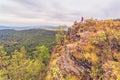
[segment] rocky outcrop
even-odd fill
[[[120,52],[120,43],[119,45],[120,39],[120,22],[112,21],[111,20],[105,21],[107,20],[103,21],[89,20],[83,23],[75,23],[72,27],[68,29],[66,36],[67,36],[68,43],[67,43],[63,45],[57,45],[52,54],[52,57],[50,63],[50,68],[46,79],[49,80],[115,80],[120,79],[118,73],[120,73],[120,69],[114,67],[119,67],[120,55],[119,50]]]
[[[78,34],[77,33],[75,29],[73,28],[68,28],[67,37],[68,40],[72,41],[76,41],[80,40],[80,35]]]

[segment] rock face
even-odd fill
[[[67,37],[68,43],[67,43],[63,45],[57,45],[52,54],[51,60],[49,66],[48,74],[47,75],[46,80],[119,80],[120,78],[120,74],[119,76],[120,71],[119,67],[120,65],[120,22],[118,21],[104,20],[106,21],[87,20],[86,22],[82,23],[77,23],[72,26],[72,27],[68,29],[68,31],[66,35]],[[117,67],[119,68],[115,68],[116,67]]]
[[[60,56],[57,62],[58,67],[59,66],[61,67],[59,67],[63,74],[64,73],[72,73],[70,74],[79,76],[84,74],[85,73],[84,69],[86,69],[89,73],[90,71],[90,67],[92,65],[88,62],[84,62],[76,60],[77,59],[72,56],[73,55],[67,54],[62,54],[64,55]]]

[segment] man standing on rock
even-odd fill
[[[84,21],[84,17],[82,16],[81,18],[81,22],[83,22]]]

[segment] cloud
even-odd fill
[[[80,17],[83,16],[86,18],[98,18],[96,19],[119,18],[120,16],[120,12],[119,7],[120,1],[118,0],[1,0],[0,3],[0,25],[24,25],[22,26],[31,25],[59,25],[63,24],[70,25],[76,20],[80,20]]]
[[[106,17],[115,18],[120,18],[120,11],[119,6],[120,8],[120,1],[118,0],[114,0],[116,1],[112,2],[108,8],[104,9],[104,13]]]

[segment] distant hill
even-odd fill
[[[56,29],[58,27],[56,26],[24,26],[26,27],[22,26],[21,27],[19,26],[0,26],[0,30],[9,29],[18,30],[22,30],[35,29]]]
[[[4,47],[7,52],[11,52],[18,49],[23,46],[25,46],[25,48],[26,48],[28,52],[32,52],[33,48],[34,50],[36,46],[41,45],[45,45],[50,48],[52,48],[52,45],[54,45],[55,35],[56,32],[51,30],[39,29],[32,29],[26,30],[28,29],[24,30],[13,30],[12,28],[8,27],[4,27],[4,29],[2,30],[0,30],[0,45],[4,46]]]

